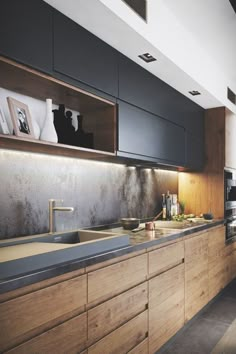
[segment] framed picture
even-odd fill
[[[35,138],[30,114],[29,109],[27,105],[11,97],[7,97],[7,99],[12,120],[15,134],[17,136],[28,138]]]
[[[1,107],[0,108],[0,127],[3,134],[7,134],[9,135],[10,133],[6,119],[3,111]]]

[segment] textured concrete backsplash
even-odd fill
[[[12,151],[0,150],[0,239],[48,232],[48,198],[64,199],[63,206],[74,206],[74,212],[55,212],[56,231],[70,230],[90,226],[107,224],[117,222],[122,217],[153,217],[161,208],[161,194],[168,190],[172,193],[177,193],[178,187],[178,174],[173,172],[149,169],[141,169],[115,164],[104,163],[71,158]]]

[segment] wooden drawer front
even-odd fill
[[[216,258],[221,257],[224,255],[225,241],[225,227],[221,227],[213,230],[209,230],[208,233],[208,248],[209,262],[211,262],[215,260]]]
[[[209,263],[209,301],[215,296],[224,288],[226,275],[225,272],[225,259],[222,257],[218,257],[218,259],[214,262]]]
[[[197,312],[207,304],[208,300],[208,239],[207,234],[203,234],[203,235],[192,238],[185,241],[185,320],[187,321],[193,317]]]
[[[184,264],[180,264],[174,268],[154,278],[149,281],[149,353],[153,354],[184,325]]]
[[[92,272],[88,274],[88,303],[97,302],[105,300],[108,298],[118,294],[131,287],[146,280],[147,272],[147,256],[148,255],[145,254],[120,262],[96,271]]]
[[[117,354],[124,354],[136,346],[146,338],[148,329],[148,321],[147,310],[140,314],[125,324],[102,339],[92,346],[88,348],[88,354],[112,354],[110,353]]]
[[[148,338],[147,338],[143,341],[130,351],[129,350],[128,354],[148,354]]]
[[[45,330],[44,325],[49,323],[49,322],[85,305],[87,292],[86,286],[87,284],[85,275],[83,275],[34,292],[0,304],[0,326],[1,330],[0,343],[0,351],[8,349],[9,345],[16,345],[28,339],[37,334],[41,333]]]
[[[147,282],[144,283],[108,301],[88,311],[88,335],[89,345],[93,343],[107,334],[113,330],[145,310],[146,310],[148,301],[147,288]]]
[[[152,275],[160,273],[177,265],[183,262],[184,256],[184,245],[182,241],[175,243],[172,245],[164,247],[148,253],[149,261],[149,275]]]
[[[87,315],[88,314],[84,313],[50,330],[9,351],[6,353],[13,354],[21,354],[38,353],[49,354],[53,353],[62,354],[68,353],[72,354],[76,354],[86,348],[87,340]]]

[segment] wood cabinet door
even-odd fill
[[[224,287],[226,283],[226,269],[225,264],[226,266],[225,255],[225,227],[220,227],[213,230],[208,230],[208,244],[209,264],[208,268],[209,286],[209,301],[219,293]]]
[[[149,266],[148,268],[149,272],[149,276],[151,276],[159,274],[183,262],[184,260],[184,243],[181,241],[168,246],[163,247],[159,249],[152,251],[148,253],[148,262]]]
[[[156,159],[160,162],[166,163],[169,162],[170,164],[184,166],[185,162],[185,135],[184,128],[174,124],[171,122],[149,113],[122,101],[119,101],[118,114],[118,149],[119,151],[141,156],[145,156],[147,160],[149,159]]]
[[[87,342],[87,313],[83,314],[63,323],[60,325],[53,328],[13,349],[5,353],[14,354],[38,353],[49,354],[55,353],[59,354],[63,354],[67,353],[74,354],[80,353],[82,350],[86,348]]]
[[[208,233],[204,231],[204,233],[184,241],[185,247],[185,319],[186,323],[189,320],[208,303]]]
[[[129,290],[95,307],[88,311],[88,341],[89,345],[100,339],[109,333],[140,313],[146,310],[148,305],[148,301],[147,282],[144,283]]]
[[[1,0],[0,23],[0,37],[1,39],[0,54],[45,72],[52,73],[52,42],[53,38],[52,29],[52,8],[42,0],[23,0],[19,1],[11,0]]]
[[[175,334],[184,324],[184,264],[181,264],[157,276],[149,281],[149,353],[153,354]]]
[[[57,11],[54,11],[54,70],[58,72],[80,81],[90,86],[105,92],[113,96],[118,96],[118,55],[115,49],[110,46],[88,31]]]
[[[51,327],[51,328],[57,324],[56,322],[60,323],[70,316],[75,311],[81,312],[85,310],[85,306],[87,298],[87,283],[86,275],[82,275],[82,276],[71,279],[13,299],[0,304],[0,326],[1,330],[0,343],[0,352],[17,345],[38,334],[40,334]]]
[[[92,303],[95,304],[101,302],[121,293],[126,290],[146,280],[147,274],[147,253],[139,256],[131,258],[109,266],[99,269],[88,274],[88,304]]]
[[[147,337],[148,333],[148,315],[146,310],[125,324],[109,334],[105,337],[88,348],[88,354],[112,354],[110,353],[119,354],[126,354],[132,349],[140,343]]]

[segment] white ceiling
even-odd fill
[[[210,108],[220,106],[225,106],[236,113],[236,107],[227,98],[227,87],[230,87],[236,94],[236,15],[228,0],[147,0],[148,22],[144,21],[121,0],[47,0],[45,1],[72,19],[157,76],[197,103],[204,108]],[[149,64],[142,62],[138,55],[146,52],[151,53],[158,60]],[[201,92],[200,96],[192,96],[187,92],[191,90],[197,90]]]

